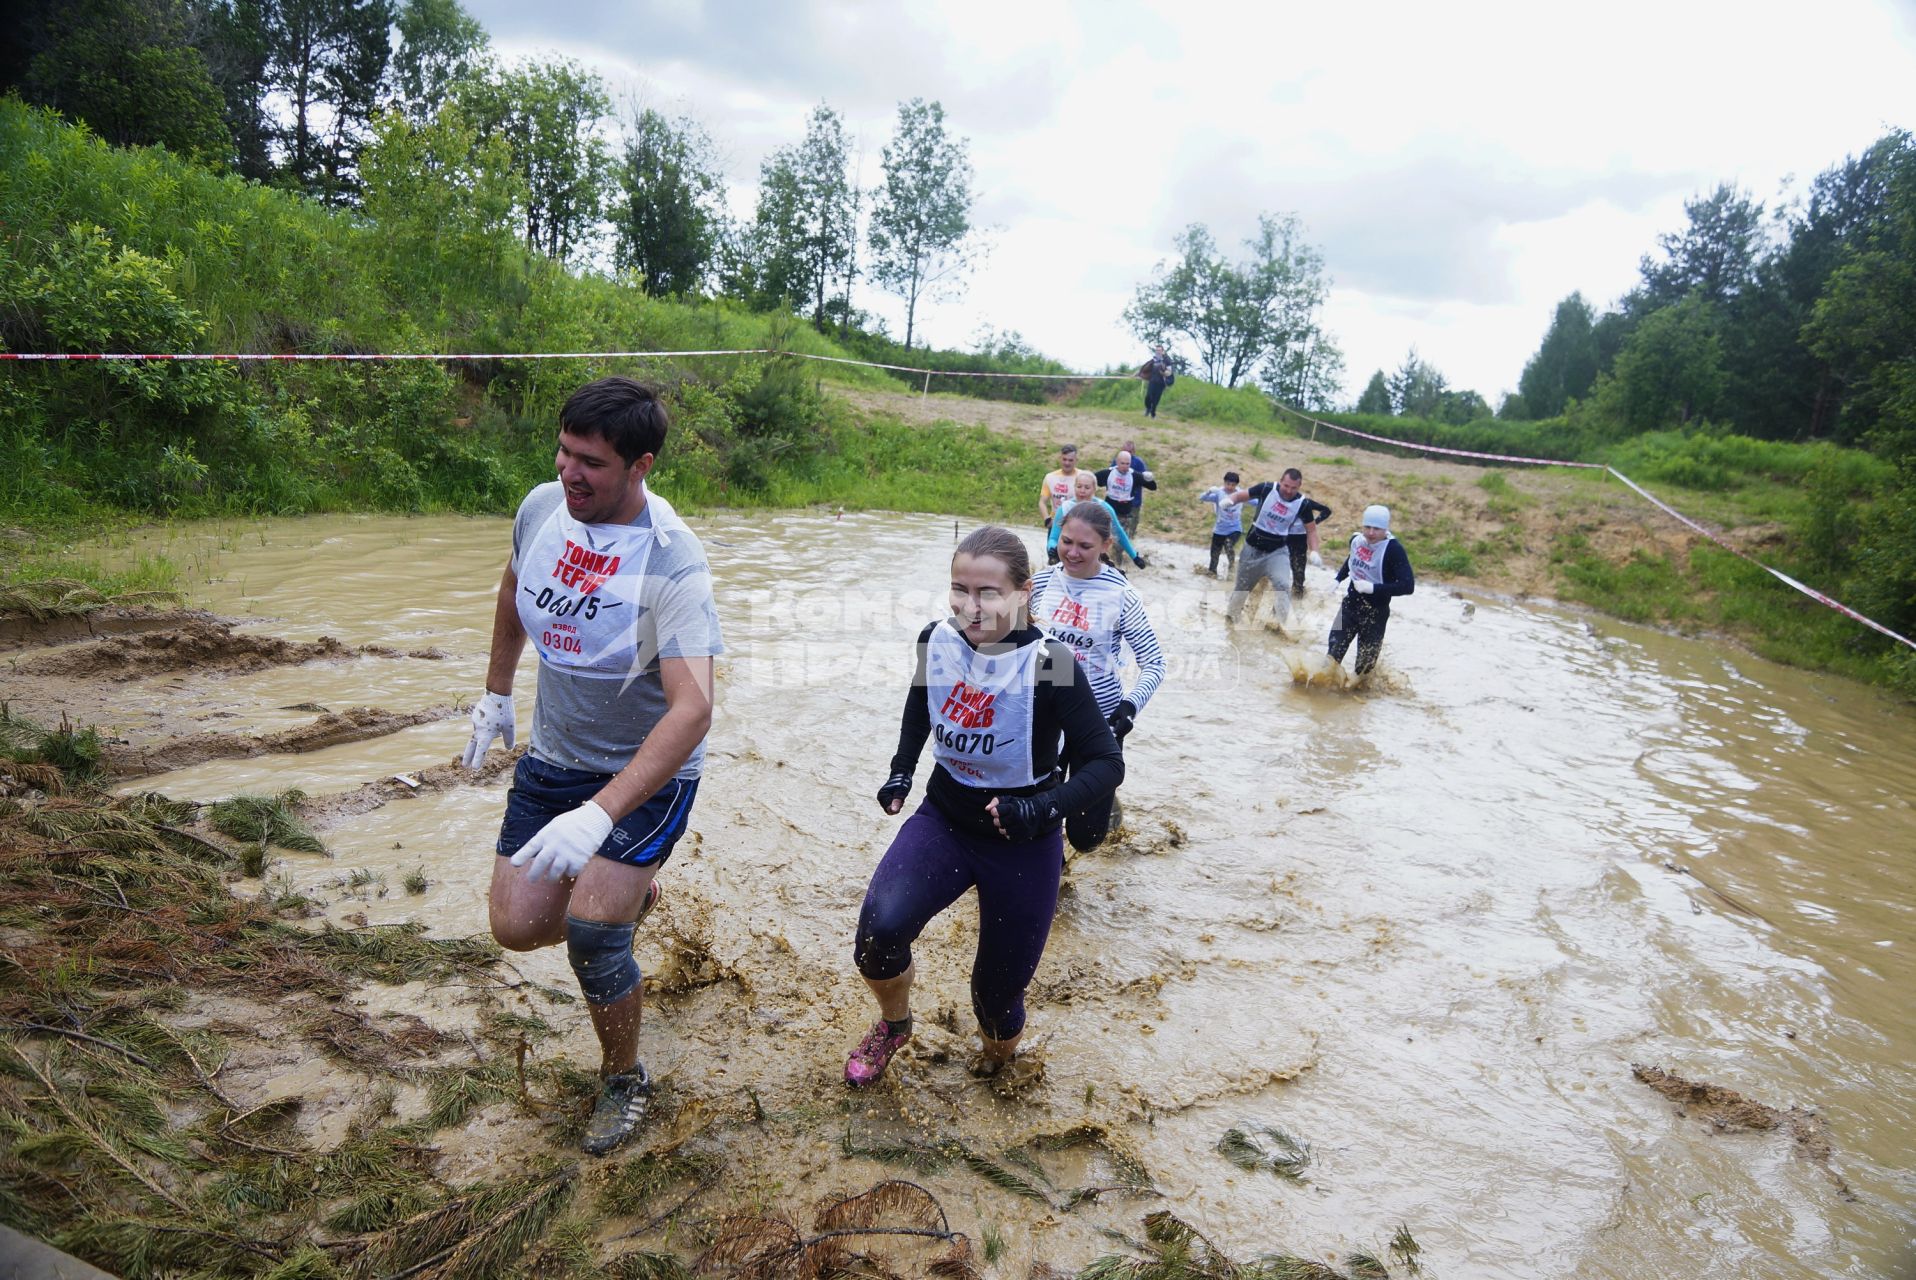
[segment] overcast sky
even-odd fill
[[[1799,192],[1815,174],[1895,127],[1916,127],[1916,0],[1742,1],[1612,0],[1598,7],[1511,3],[1007,3],[928,5],[599,0],[464,0],[505,57],[557,53],[584,61],[618,93],[701,121],[724,152],[735,209],[749,215],[764,155],[801,138],[807,113],[822,100],[840,112],[863,153],[863,182],[874,185],[899,101],[918,96],[943,102],[949,130],[968,139],[977,182],[976,222],[992,229],[993,253],[962,301],[920,307],[920,331],[935,345],[965,347],[982,323],[1019,331],[1039,349],[1080,369],[1143,358],[1119,313],[1188,222],[1203,221],[1225,246],[1248,237],[1260,211],[1295,212],[1324,254],[1333,285],[1323,319],[1347,358],[1346,396],[1353,399],[1374,368],[1395,368],[1412,344],[1452,382],[1498,402],[1537,345],[1557,301],[1575,289],[1601,307],[1628,289],[1659,234],[1681,228],[1684,199],[1731,180],[1773,207],[1787,177]],[[901,303],[870,291],[856,299],[903,331]]]

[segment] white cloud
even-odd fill
[[[1084,367],[1134,356],[1117,314],[1184,224],[1204,220],[1223,245],[1240,241],[1261,211],[1297,211],[1336,282],[1325,318],[1345,351],[1352,396],[1376,367],[1393,368],[1412,344],[1453,382],[1491,398],[1513,386],[1558,300],[1575,289],[1600,306],[1628,288],[1659,234],[1679,229],[1684,198],[1729,180],[1768,202],[1789,173],[1799,183],[1910,119],[1908,86],[1916,81],[1916,23],[1905,0],[1831,0],[1811,14],[1798,3],[1618,0],[1593,11],[1500,0],[1449,7],[1399,0],[1361,5],[1195,4],[1158,0],[1043,5],[987,0],[960,7],[553,0],[539,6],[468,0],[505,53],[558,49],[708,126],[728,158],[736,205],[746,210],[762,157],[802,136],[805,114],[821,100],[839,109],[863,147],[870,182],[898,100],[919,96],[943,101],[951,128],[970,139],[983,222],[1000,224],[994,255],[962,304],[931,304],[920,321],[937,343],[962,343],[981,321],[1019,330],[1043,351]],[[902,328],[902,308],[876,293],[862,300]]]

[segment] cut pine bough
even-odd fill
[[[1216,1150],[1234,1165],[1247,1171],[1267,1171],[1288,1181],[1305,1183],[1304,1171],[1312,1159],[1310,1146],[1280,1127],[1266,1124],[1246,1123],[1227,1130],[1216,1145]]]

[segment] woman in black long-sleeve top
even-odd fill
[[[1083,809],[1114,791],[1124,776],[1120,749],[1071,650],[1047,638],[1029,621],[1030,562],[1022,541],[1005,529],[989,525],[968,536],[953,555],[949,617],[930,624],[917,637],[917,671],[905,700],[898,750],[877,801],[889,815],[902,810],[922,747],[931,738],[935,762],[922,804],[904,824],[873,874],[858,922],[854,960],[878,1002],[880,1017],[846,1061],[846,1081],[857,1086],[876,1081],[911,1034],[912,944],[929,921],[974,885],[979,893],[979,938],[971,989],[983,1046],[973,1072],[988,1076],[1012,1058],[1025,1024],[1024,996],[1048,938],[1063,869],[1061,815]],[[1069,781],[1056,785],[1058,765],[1068,765]]]

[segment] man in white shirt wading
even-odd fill
[[[668,417],[654,390],[631,379],[614,375],[575,391],[559,414],[555,481],[539,485],[521,503],[513,529],[513,550],[497,594],[485,694],[472,711],[472,734],[462,760],[476,769],[495,737],[514,745],[513,681],[520,656],[530,640],[540,661],[530,748],[517,764],[498,840],[489,900],[491,929],[499,944],[516,952],[565,943],[601,1046],[603,1089],[582,1141],[587,1153],[605,1154],[638,1130],[653,1086],[638,1056],[641,977],[632,953],[634,931],[658,898],[657,874],[688,826],[712,715],[713,659],[722,649],[708,566],[700,542],[667,503],[644,485],[666,436]]]

